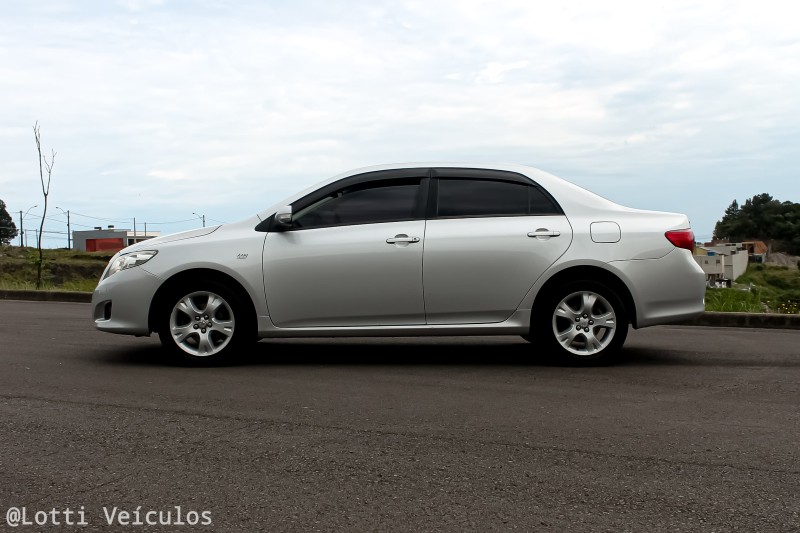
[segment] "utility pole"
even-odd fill
[[[22,248],[23,244],[23,232],[24,234],[23,223],[24,217],[28,214],[31,209],[38,207],[38,203],[37,205],[31,206],[25,213],[25,215],[23,215],[21,209],[20,212],[20,230],[19,228],[20,236],[20,245]],[[25,246],[27,246],[27,235],[25,241]]]
[[[133,224],[134,238],[135,241],[137,235],[136,224],[136,219],[134,216],[133,220]]]
[[[198,214],[195,212],[192,213],[203,221],[202,222],[203,227],[205,227],[205,217],[204,213],[203,215]]]
[[[71,238],[70,217],[70,211],[68,210],[65,211],[61,208],[56,206],[56,209],[58,209],[62,211],[62,213],[65,213],[67,217],[67,231],[68,245],[68,249],[71,249]]]

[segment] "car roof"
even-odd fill
[[[270,216],[278,209],[295,201],[320,188],[348,177],[366,173],[389,170],[424,168],[457,168],[504,171],[517,173],[530,178],[556,197],[556,200],[563,204],[565,197],[570,198],[569,203],[576,203],[583,206],[602,207],[622,207],[617,204],[563,179],[534,167],[516,164],[501,163],[443,162],[417,162],[385,164],[368,166],[349,170],[317,183],[289,197],[259,213],[259,218],[264,219]]]

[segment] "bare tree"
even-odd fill
[[[40,179],[44,200],[44,209],[41,220],[37,243],[38,252],[36,289],[41,288],[42,282],[42,277],[43,255],[42,246],[43,228],[46,216],[48,204],[48,198],[50,190],[51,175],[55,160],[56,152],[51,150],[51,155],[49,163],[46,156],[42,154],[40,128],[37,121],[33,127],[39,160],[39,165]],[[45,171],[47,175],[47,181],[45,182],[44,175]]]

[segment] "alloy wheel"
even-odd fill
[[[605,297],[588,289],[569,294],[556,305],[552,318],[552,330],[557,342],[566,350],[575,355],[584,357],[596,355],[610,345],[615,334],[617,326],[617,316],[613,307]]]
[[[213,356],[223,350],[230,342],[233,336],[235,324],[235,318],[230,304],[223,298],[217,294],[209,291],[198,291],[187,295],[179,300],[172,309],[169,321],[169,326],[172,338],[179,348],[192,356],[201,357]]]

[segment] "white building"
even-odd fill
[[[746,248],[740,243],[732,243],[713,246],[707,246],[697,247],[695,252],[694,259],[706,274],[707,281],[712,282],[723,279],[734,281],[746,271],[748,263],[748,253]]]
[[[154,231],[142,232],[144,231],[134,231],[127,229],[118,229],[113,226],[108,226],[108,228],[96,227],[92,230],[80,231],[73,231],[72,234],[73,239],[72,243],[73,249],[90,252],[101,251],[113,251],[115,252],[138,242],[160,236],[160,232]]]

